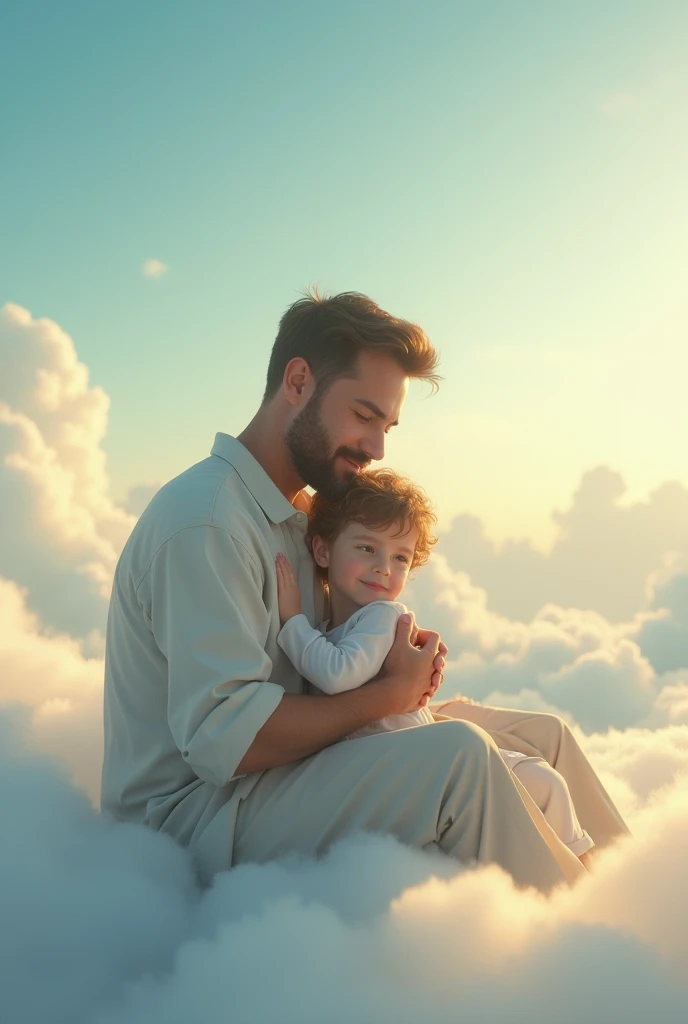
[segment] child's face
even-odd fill
[[[385,529],[372,529],[360,523],[353,522],[348,524],[330,544],[314,537],[313,552],[318,564],[328,569],[328,582],[331,593],[337,592],[357,606],[361,607],[376,600],[395,600],[403,590],[413,558],[418,532],[417,526],[407,532],[396,523]]]

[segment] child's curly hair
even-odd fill
[[[438,538],[431,533],[437,518],[424,490],[388,467],[358,473],[352,488],[339,501],[332,501],[317,493],[313,496],[306,539],[312,551],[312,538],[319,536],[327,541],[333,541],[349,522],[357,522],[371,529],[385,529],[395,523],[399,525],[401,532],[417,527],[418,534],[410,570],[427,563],[431,548]],[[327,570],[318,568],[320,574],[327,577]]]

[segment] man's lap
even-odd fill
[[[248,776],[193,845],[202,875],[209,879],[217,871],[245,861],[268,861],[293,852],[306,856],[318,855],[335,840],[360,830],[391,832],[406,841],[402,827],[410,818],[415,831],[413,846],[434,842],[432,821],[417,789],[427,770],[451,759],[462,748],[479,753],[491,747],[500,763],[493,770],[507,772],[496,749],[498,745],[546,757],[563,725],[558,717],[542,713],[492,708],[456,701],[440,704],[441,719],[433,725],[341,741],[297,763]],[[511,799],[510,785],[505,798]]]
[[[402,835],[408,815],[420,817],[423,780],[435,770],[442,772],[442,761],[447,765],[461,750],[469,758],[479,756],[482,749],[492,745],[486,734],[472,723],[449,721],[341,741],[295,764],[264,772],[238,810],[234,840],[234,863],[250,860],[269,860],[290,851],[314,854],[321,852],[334,841],[357,830],[377,830]],[[426,842],[435,840],[434,826],[428,817]]]

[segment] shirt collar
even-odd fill
[[[218,431],[210,454],[220,457],[234,468],[267,517],[275,524],[280,524],[299,512],[285,497],[255,458],[236,438]]]

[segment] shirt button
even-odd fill
[[[303,524],[305,523],[307,519],[306,515],[302,512],[298,512],[296,516],[296,520],[299,524]]]
[[[189,756],[189,752],[188,750],[184,750],[182,753],[182,755],[184,758],[188,758]]]

